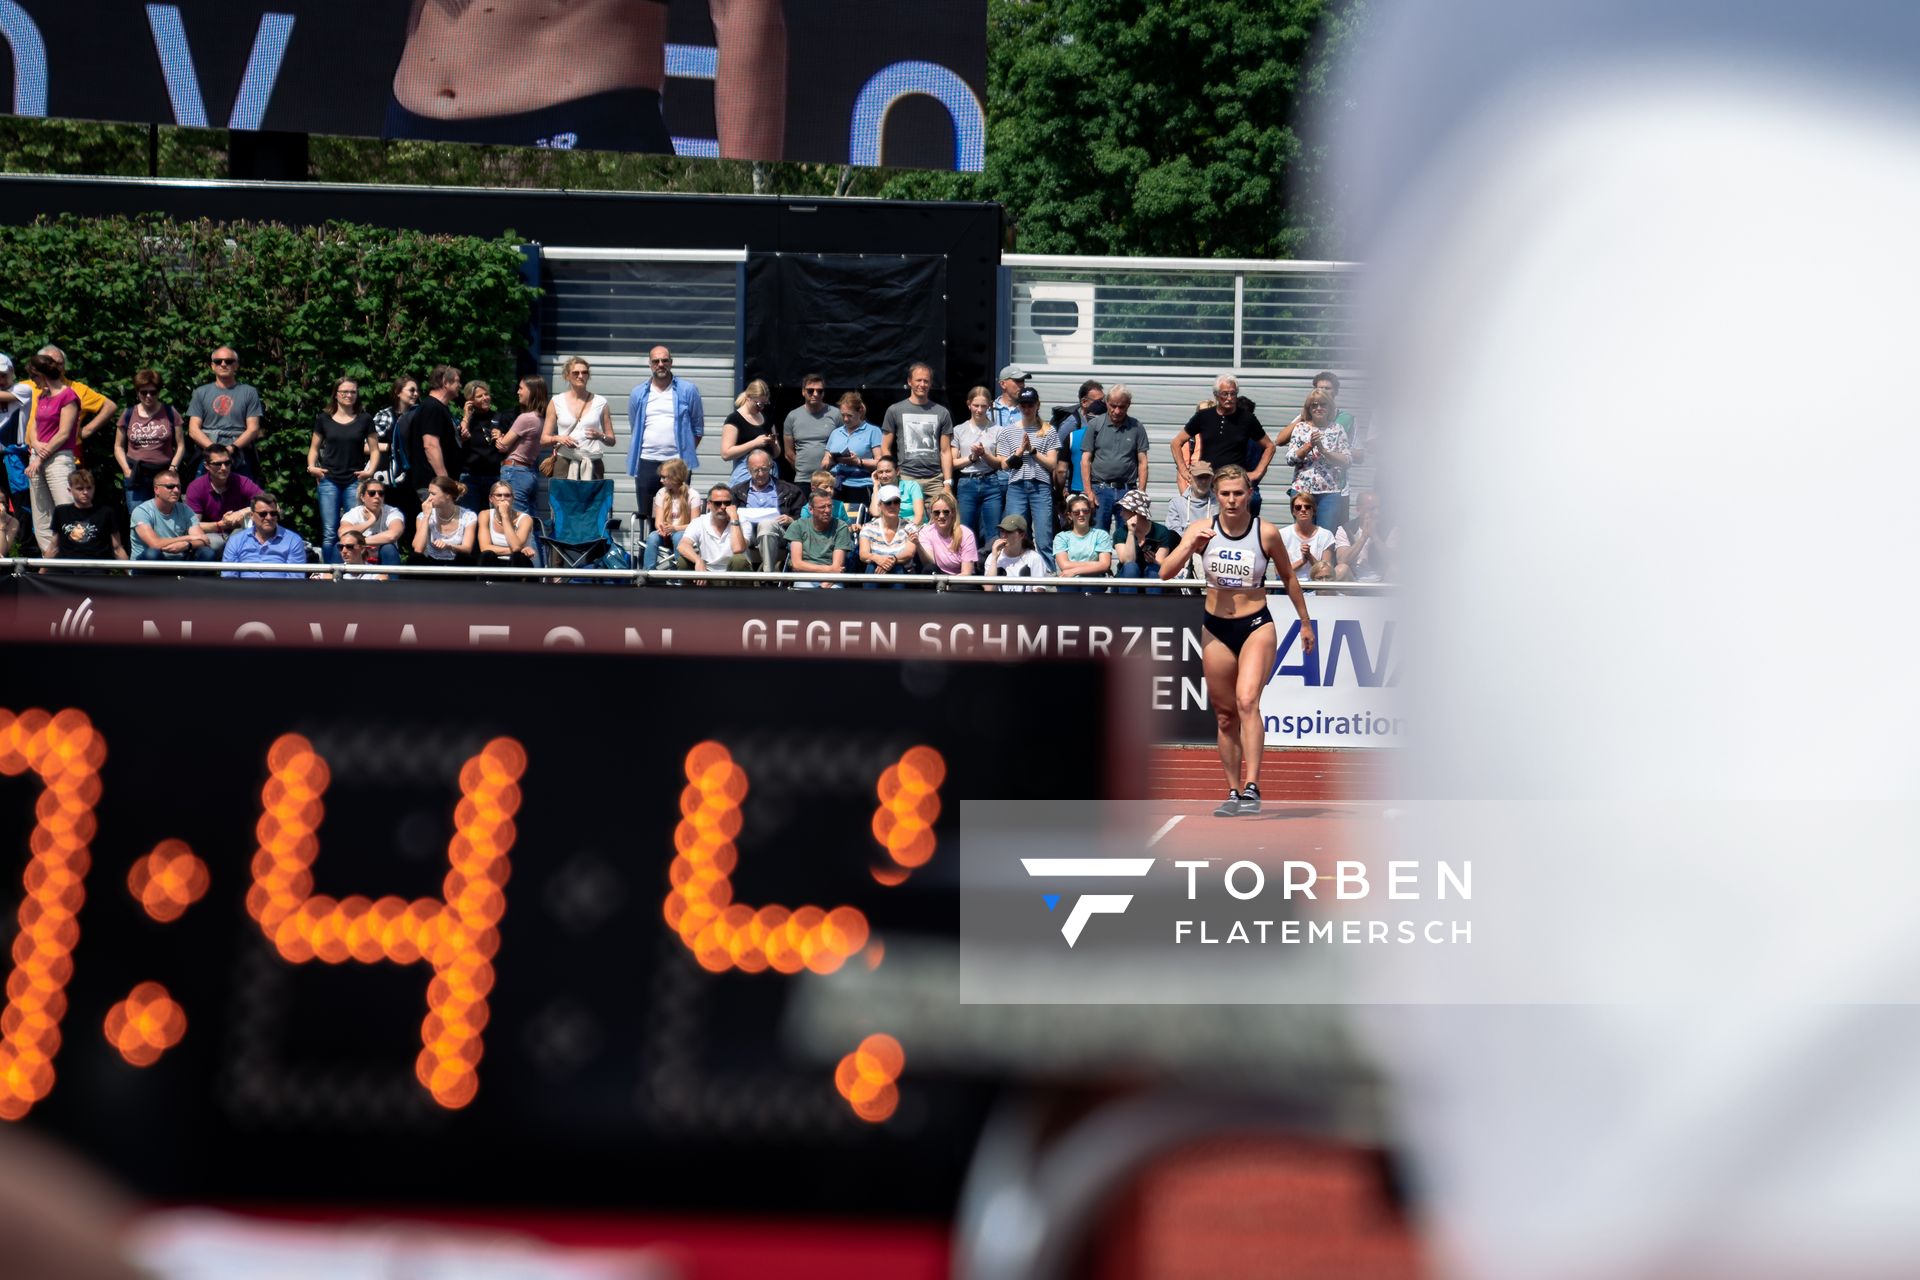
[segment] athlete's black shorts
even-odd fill
[[[1262,626],[1272,625],[1274,621],[1269,609],[1264,606],[1253,614],[1239,618],[1221,618],[1207,611],[1204,615],[1204,628],[1206,632],[1225,644],[1237,657],[1249,637]]]
[[[603,92],[523,113],[456,119],[442,119],[415,114],[390,98],[383,137],[390,139],[412,139],[481,144],[499,144],[565,150],[579,149],[673,153],[673,144],[664,122],[660,94],[650,89],[632,88]]]

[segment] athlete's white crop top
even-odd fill
[[[1257,589],[1262,585],[1266,576],[1268,558],[1261,544],[1260,532],[1261,522],[1257,517],[1252,519],[1247,530],[1238,538],[1228,537],[1217,516],[1213,518],[1215,532],[1206,545],[1203,561],[1203,575],[1208,586],[1218,588]]]

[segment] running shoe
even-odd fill
[[[1238,790],[1230,790],[1227,798],[1214,811],[1214,816],[1227,817],[1236,816],[1242,812],[1240,796]]]
[[[1249,783],[1240,793],[1237,812],[1240,815],[1247,815],[1258,814],[1261,810],[1261,795],[1257,784]]]

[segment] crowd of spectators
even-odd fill
[[[649,376],[629,393],[626,468],[648,521],[643,568],[716,573],[784,569],[802,586],[841,585],[814,577],[921,575],[1088,579],[1061,590],[1108,590],[1107,579],[1157,579],[1159,562],[1190,524],[1215,516],[1214,470],[1242,465],[1256,486],[1277,462],[1289,468],[1289,515],[1281,534],[1302,580],[1381,580],[1391,574],[1398,537],[1370,490],[1348,511],[1352,416],[1338,409],[1339,379],[1321,372],[1297,417],[1270,436],[1234,378],[1222,375],[1170,443],[1178,494],[1158,514],[1148,494],[1149,439],[1127,386],[1084,382],[1073,405],[1043,416],[1040,397],[1018,365],[1000,369],[998,394],[983,384],[969,390],[960,422],[932,398],[933,367],[913,364],[904,397],[884,409],[877,426],[858,391],[830,403],[824,378],[806,376],[801,406],[776,419],[767,382],[749,381],[724,421],[719,452],[729,479],[703,488],[692,481],[706,427],[700,388],[674,374],[670,349],[649,351]],[[540,567],[543,551],[534,508],[539,479],[601,480],[621,444],[587,359],[567,359],[557,396],[537,375],[519,379],[510,408],[499,407],[492,388],[446,365],[396,380],[370,412],[355,378],[339,378],[312,424],[305,457],[319,512],[317,547],[281,523],[280,501],[260,486],[256,445],[266,428],[260,393],[241,379],[239,351],[225,344],[211,351],[209,380],[192,391],[184,415],[164,401],[158,373],[137,370],[127,408],[67,375],[64,352],[49,345],[27,360],[25,378],[0,354],[0,453],[5,462],[0,545],[51,558],[222,561],[228,577],[298,576],[263,565],[327,564]],[[123,518],[98,503],[108,441],[127,510]],[[1038,589],[996,580],[987,590]]]

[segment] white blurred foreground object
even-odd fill
[[[1425,658],[1409,682],[1408,856],[1452,858],[1477,848],[1477,899],[1502,896],[1526,955],[1451,948],[1430,995],[1488,1007],[1370,1010],[1440,1256],[1455,1274],[1500,1278],[1913,1276],[1920,1266],[1920,825],[1915,812],[1915,594],[1906,572],[1920,529],[1905,493],[1920,465],[1920,121],[1910,101],[1871,99],[1825,49],[1747,63],[1680,56],[1648,32],[1655,59],[1557,57],[1546,78],[1490,94],[1448,134],[1423,119],[1430,146],[1416,177],[1357,184],[1374,193],[1377,364],[1384,418],[1396,424],[1394,489],[1418,563],[1406,614]],[[1461,573],[1460,543],[1493,526],[1503,538],[1502,574]],[[1494,816],[1477,834],[1421,818],[1476,807]]]
[[[417,1224],[313,1225],[271,1222],[197,1210],[151,1213],[129,1235],[129,1254],[161,1280],[238,1280],[268,1276],[284,1280],[672,1280],[680,1273],[651,1252],[564,1249],[517,1236]]]

